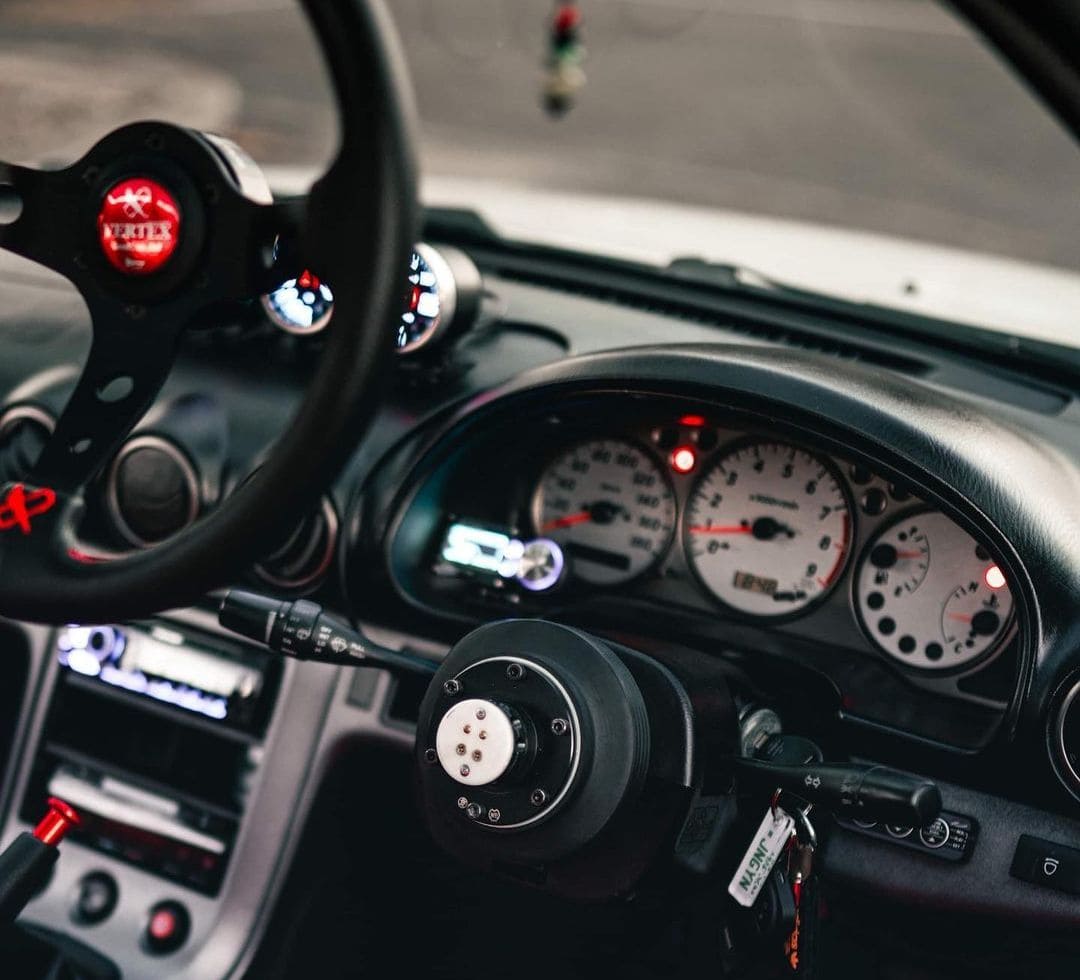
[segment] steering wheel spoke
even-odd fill
[[[277,200],[268,204],[246,199],[240,200],[237,214],[231,225],[228,243],[221,243],[235,255],[246,255],[247,262],[233,264],[233,275],[222,284],[227,298],[231,300],[245,300],[271,292],[286,279],[295,277],[309,265],[304,255],[302,235],[306,215],[307,197],[296,196]]]
[[[77,270],[76,215],[83,213],[85,188],[71,170],[44,171],[0,161],[0,247],[56,271],[71,279]]]
[[[282,516],[304,510],[337,473],[376,411],[392,350],[385,327],[400,299],[400,270],[416,237],[418,215],[409,87],[390,19],[381,0],[301,0],[328,65],[342,125],[338,156],[306,197],[273,202],[269,187],[242,150],[225,139],[163,122],[132,123],[111,132],[66,170],[42,171],[0,162],[0,247],[57,271],[74,284],[89,308],[94,329],[87,363],[35,467],[23,486],[0,487],[0,615],[55,623],[128,619],[189,603],[245,566],[280,527]],[[155,547],[93,563],[76,538],[84,491],[154,402],[174,361],[183,329],[205,320],[210,326],[230,303],[266,294],[307,268],[334,283],[336,328],[328,337],[306,398],[258,471],[201,520]]]
[[[32,482],[68,494],[75,494],[99,472],[155,400],[173,364],[182,324],[165,315],[159,315],[133,329],[131,323],[120,325],[113,321],[103,324],[99,316],[95,318],[95,332],[89,355],[80,377],[32,473]]]

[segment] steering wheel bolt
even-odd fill
[[[498,823],[501,819],[501,811],[497,808],[493,808],[488,811],[488,818],[491,823]]]
[[[461,682],[454,678],[451,678],[446,681],[443,686],[444,693],[449,696],[456,696],[461,692],[462,688]]]
[[[424,754],[425,762],[429,764],[435,764],[438,760],[437,751],[433,748],[428,748]]]
[[[483,814],[483,807],[479,804],[471,801],[466,808],[466,815],[473,820],[479,819]]]
[[[551,730],[554,735],[561,736],[568,734],[570,726],[567,720],[562,718],[554,718],[551,723]]]
[[[542,807],[547,800],[547,793],[542,789],[538,788],[533,790],[530,796],[530,803],[535,807]]]
[[[523,679],[526,672],[524,667],[518,663],[511,663],[506,669],[507,678],[512,681],[519,681]]]

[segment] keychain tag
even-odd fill
[[[769,807],[728,887],[728,892],[741,906],[749,908],[755,901],[792,834],[795,821],[782,809]]]

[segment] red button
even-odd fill
[[[103,252],[111,264],[123,273],[131,275],[147,275],[156,272],[167,263],[179,243],[181,216],[178,203],[169,191],[159,183],[147,177],[132,177],[117,183],[107,191],[98,216],[98,235]]]
[[[183,945],[190,931],[190,916],[184,905],[174,900],[167,900],[158,903],[151,909],[146,925],[143,939],[145,948],[151,953],[160,954],[171,953]]]
[[[176,918],[170,910],[161,910],[153,915],[148,926],[148,932],[153,939],[159,942],[167,942],[173,935],[176,929]]]

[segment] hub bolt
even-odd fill
[[[466,810],[466,814],[470,819],[475,820],[481,816],[483,812],[482,806],[474,802],[468,804]]]
[[[533,790],[530,796],[530,803],[535,807],[541,807],[547,800],[547,793],[542,789],[538,788]]]
[[[468,806],[469,802],[467,798],[462,796],[457,799],[457,804],[460,809],[464,809]]]
[[[508,679],[512,681],[519,681],[523,679],[525,675],[525,669],[520,663],[512,663],[508,665],[506,672]]]
[[[554,735],[559,736],[566,735],[569,731],[570,726],[567,720],[562,718],[554,718],[551,723],[551,730]]]
[[[501,819],[501,811],[497,808],[493,808],[488,811],[488,816],[489,820],[493,823],[498,823]]]
[[[438,761],[437,751],[433,748],[428,748],[424,754],[425,761],[429,764],[434,764]]]
[[[452,678],[444,682],[443,689],[445,694],[449,696],[455,696],[461,692],[462,687],[461,682],[456,679]]]

